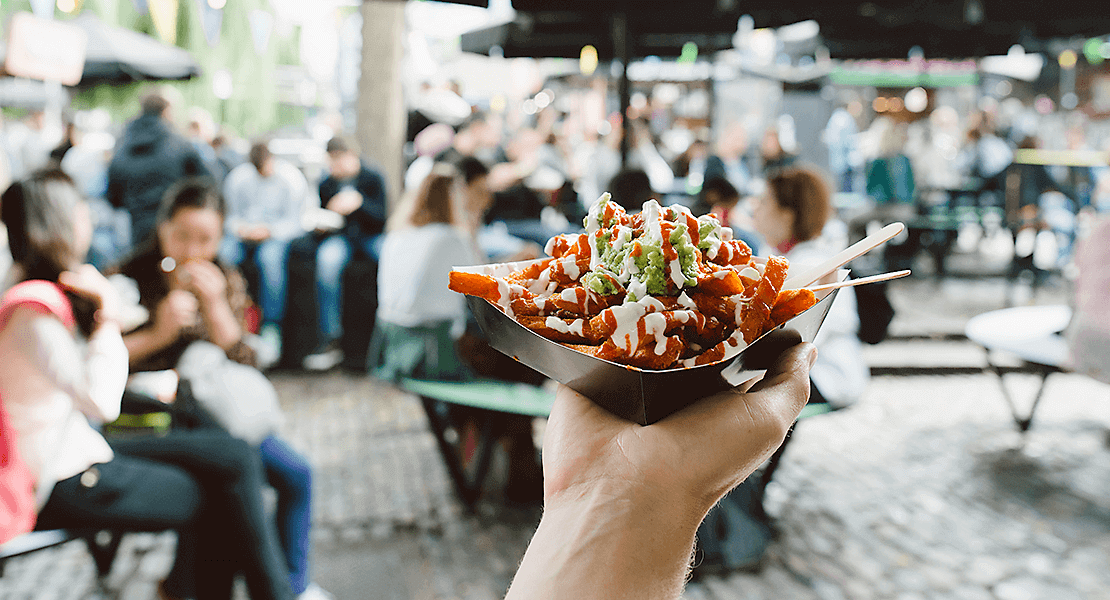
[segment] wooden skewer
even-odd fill
[[[902,271],[891,272],[855,279],[847,279],[839,282],[814,286],[809,288],[812,292],[817,292],[861,285],[891,280],[903,277],[911,274],[911,270],[900,270]]]
[[[821,279],[826,275],[835,271],[844,265],[893,238],[905,229],[904,223],[896,222],[884,227],[879,231],[850,246],[836,255],[811,269],[794,276],[789,276],[784,284],[782,289],[795,289],[809,286]]]

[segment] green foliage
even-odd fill
[[[304,122],[304,108],[279,104],[274,74],[279,64],[299,64],[299,28],[284,37],[276,26],[267,48],[261,55],[255,50],[248,16],[254,9],[271,11],[268,0],[234,0],[226,3],[218,44],[210,47],[204,33],[200,10],[196,0],[179,0],[176,44],[190,52],[201,67],[201,75],[189,81],[167,83],[181,92],[184,102],[178,118],[184,118],[187,107],[197,106],[208,110],[218,122],[245,136],[258,135],[283,126]],[[74,109],[98,107],[107,109],[116,121],[126,121],[138,113],[138,99],[151,84],[134,84],[122,86],[100,86],[78,91],[73,98]],[[158,37],[151,17],[136,10],[133,0],[83,0],[80,11],[91,11],[106,22]],[[213,75],[224,68],[232,75],[233,91],[231,98],[223,102],[213,94]],[[5,0],[0,5],[0,17],[5,19],[17,11],[30,11],[30,0]],[[57,19],[62,20],[70,17],[57,11]]]

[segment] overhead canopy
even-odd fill
[[[744,3],[746,12],[753,17],[756,27],[778,27],[809,19],[816,20],[820,27],[820,36],[833,58],[905,58],[914,47],[919,47],[927,58],[965,58],[1004,54],[1013,45],[1020,44],[1030,51],[1044,51],[1049,40],[1079,36],[1096,36],[1110,33],[1110,12],[1095,10],[1079,0],[1062,0],[1050,2],[1039,0],[966,0],[959,2],[939,2],[935,0],[800,0],[788,3],[772,3],[765,0]]]
[[[70,21],[88,34],[87,51],[83,76],[77,86],[90,86],[104,83],[121,84],[152,80],[184,80],[199,75],[200,68],[189,52],[181,48],[165,44],[151,37],[129,29],[109,25],[87,12]]]
[[[663,56],[679,56],[688,43],[693,42],[702,53],[730,48],[741,12],[738,3],[715,0],[688,0],[684,2],[653,0],[641,0],[635,3],[613,0],[569,0],[556,3],[533,0],[513,0],[518,17],[513,22],[463,34],[460,45],[464,51],[486,54],[494,47],[500,47],[505,57],[564,58],[577,58],[585,45],[592,45],[597,49],[599,59],[605,61],[620,57],[621,50],[614,38],[614,17],[621,14],[625,20],[630,57]]]

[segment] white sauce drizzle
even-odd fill
[[[656,344],[654,351],[656,355],[662,355],[666,352],[667,340],[665,333],[666,325],[666,319],[664,315],[660,313],[650,313],[643,317],[645,325],[645,334],[649,336],[654,336]]]
[[[677,299],[678,304],[690,310],[696,310],[696,305],[689,296],[682,292]]]
[[[573,334],[579,336],[584,336],[584,319],[576,319],[569,324],[563,320],[554,316],[550,316],[545,319],[545,326],[553,330],[566,334]]]
[[[755,280],[761,279],[761,273],[756,269],[749,266],[739,272],[739,277]]]

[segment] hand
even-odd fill
[[[227,280],[220,268],[210,261],[190,261],[177,268],[182,269],[187,281],[186,289],[194,292],[203,305],[210,306],[223,302],[227,302],[226,296]]]
[[[576,496],[592,487],[605,486],[626,498],[676,502],[700,519],[719,498],[746,478],[778,448],[809,397],[808,371],[817,350],[810,344],[801,344],[785,352],[751,392],[729,391],[707,398],[646,428],[619,418],[569,388],[560,387],[545,434],[543,453],[545,505],[558,502],[565,497]]]
[[[58,281],[61,286],[79,296],[85,297],[94,302],[98,307],[96,320],[102,323],[107,321],[118,322],[121,310],[121,301],[115,289],[107,279],[92,265],[84,264],[71,271],[64,272],[59,275]]]
[[[183,329],[196,325],[199,307],[198,299],[191,292],[180,289],[171,291],[156,307],[153,326],[155,334],[162,340],[171,341],[176,340]]]
[[[347,216],[362,206],[363,198],[361,194],[353,190],[336,193],[327,203],[325,208],[341,215]]]
[[[506,598],[600,598],[671,599],[679,596],[686,578],[696,530],[713,503],[752,472],[777,449],[808,398],[808,372],[816,351],[812,344],[801,344],[785,352],[752,391],[728,391],[702,400],[646,428],[616,417],[565,386],[559,389],[544,437],[544,513]]]
[[[239,228],[238,234],[241,239],[251,242],[263,242],[271,237],[270,229],[265,225],[261,224],[244,226]]]

